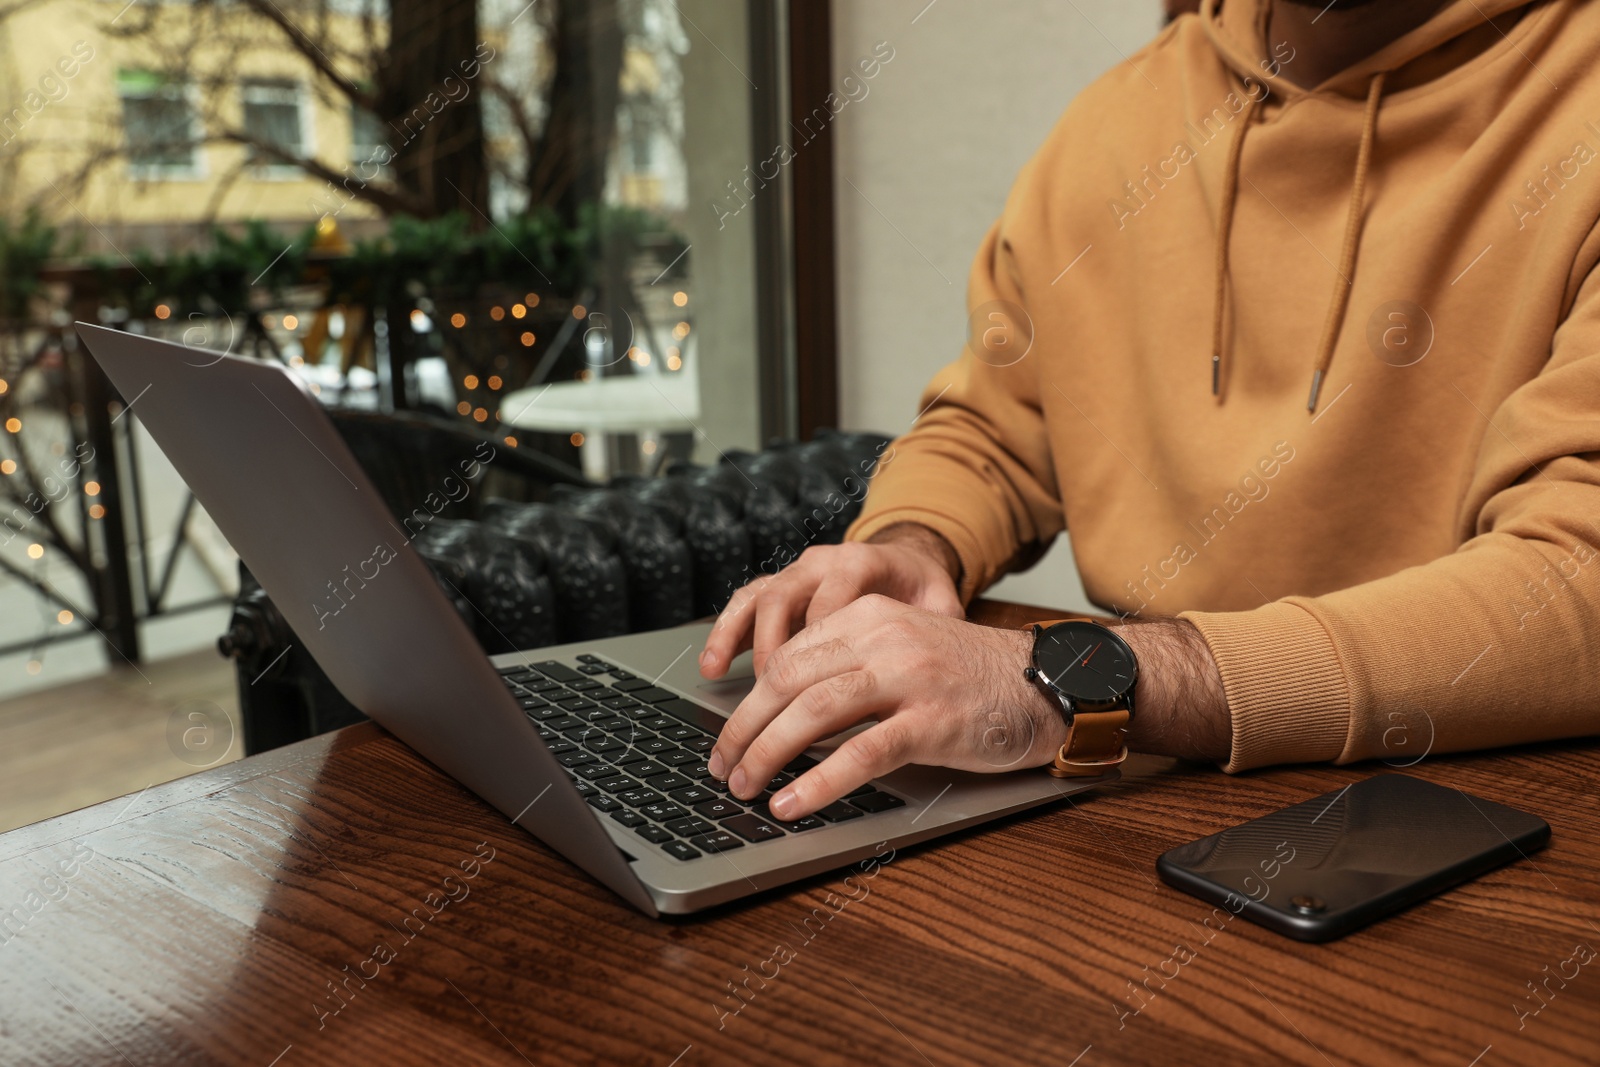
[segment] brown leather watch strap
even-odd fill
[[[1102,711],[1078,711],[1068,729],[1068,736],[1048,770],[1054,777],[1098,776],[1124,761],[1129,753],[1125,740],[1130,714],[1128,708],[1114,708]]]

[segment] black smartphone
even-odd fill
[[[1539,849],[1549,841],[1550,825],[1534,815],[1407,775],[1384,773],[1170,850],[1157,859],[1158,874],[1168,884],[1293,939],[1314,942],[1334,940],[1411,905]]]

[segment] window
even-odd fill
[[[301,158],[308,154],[303,121],[300,87],[294,82],[270,80],[245,80],[241,86],[244,132],[255,141],[276,148],[287,156]],[[302,171],[275,154],[252,145],[249,150],[249,160],[268,176],[286,175],[299,177]]]
[[[363,109],[353,107],[350,112],[351,133],[350,162],[353,167],[368,164],[364,174],[371,175],[373,166],[378,167],[378,173],[388,176],[389,168],[382,162],[393,155],[393,149],[389,146],[391,132],[377,116]]]
[[[194,112],[187,84],[154,72],[124,69],[117,74],[118,91],[121,102],[129,170],[135,178],[199,177],[199,154],[195,133]]]

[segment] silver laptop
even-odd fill
[[[331,680],[354,705],[516,823],[651,916],[697,911],[1079,792],[1115,777],[1062,781],[1039,768],[984,775],[930,767],[904,767],[805,821],[780,823],[757,802],[741,803],[706,773],[704,759],[717,730],[752,685],[747,654],[721,682],[705,682],[696,671],[698,652],[710,627],[702,624],[499,656],[486,656],[314,397],[285,368],[79,323],[77,333]],[[796,759],[783,773],[798,774],[825,755],[837,738]]]

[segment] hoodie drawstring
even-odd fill
[[[1307,412],[1315,412],[1321,387],[1331,363],[1347,307],[1359,244],[1363,218],[1365,187],[1369,171],[1380,99],[1386,75],[1380,71],[1370,82],[1359,149],[1338,273],[1320,348],[1313,373]]]
[[[1385,73],[1380,71],[1370,81],[1337,276],[1313,372],[1307,410],[1314,412],[1331,363],[1347,308],[1362,228],[1365,194]],[[1221,403],[1220,387],[1231,224],[1239,188],[1242,145],[1257,101],[1254,97],[1241,113],[1241,123],[1230,148],[1225,169],[1223,195],[1219,226],[1214,297],[1212,369],[1212,391]]]
[[[1214,293],[1211,382],[1213,395],[1220,401],[1221,367],[1224,337],[1224,324],[1232,222],[1238,194],[1242,148],[1248,126],[1253,118],[1258,98],[1248,93],[1248,100],[1239,117],[1239,127],[1230,145],[1225,165],[1216,254]]]

